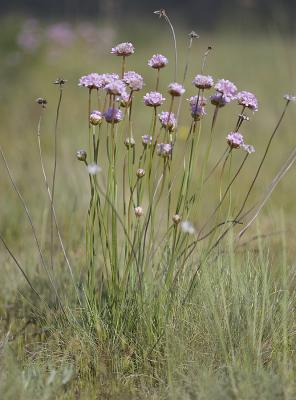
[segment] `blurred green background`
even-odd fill
[[[186,99],[195,92],[190,82],[200,69],[202,56],[208,45],[214,46],[207,62],[206,72],[217,78],[231,79],[240,89],[255,92],[259,101],[259,110],[243,128],[248,143],[253,143],[257,150],[233,192],[234,198],[239,197],[255,171],[267,141],[280,115],[284,104],[283,94],[295,92],[296,67],[295,42],[295,1],[272,2],[251,0],[192,2],[163,1],[160,7],[157,2],[115,1],[52,1],[45,3],[34,1],[0,2],[2,7],[0,45],[0,142],[6,154],[13,173],[31,210],[41,237],[47,229],[48,217],[48,203],[39,166],[37,142],[37,128],[40,110],[34,99],[41,96],[49,101],[44,115],[41,132],[47,170],[50,177],[53,165],[53,140],[55,111],[58,98],[58,88],[51,83],[59,76],[68,80],[64,90],[59,129],[58,171],[56,197],[59,218],[68,247],[78,259],[84,247],[84,233],[88,196],[88,180],[85,169],[75,158],[76,150],[87,146],[87,90],[77,86],[79,77],[91,72],[120,72],[119,59],[109,54],[111,47],[118,42],[132,41],[136,49],[135,55],[128,59],[128,68],[144,75],[146,87],[139,95],[135,111],[134,135],[136,140],[146,133],[150,123],[151,113],[142,103],[142,95],[154,85],[155,74],[147,65],[147,60],[156,52],[165,54],[171,62],[162,77],[161,88],[164,92],[173,78],[173,46],[168,26],[152,12],[158,8],[165,7],[175,26],[179,51],[179,80],[182,78],[189,33],[193,28],[201,37],[194,42],[186,87]],[[1,214],[0,229],[14,249],[26,251],[32,244],[27,223],[20,205],[9,183],[6,172],[1,164],[0,173],[1,192],[0,203]],[[294,168],[278,187],[260,219],[264,232],[277,232],[282,212],[286,217],[290,248],[295,246],[295,174]],[[286,118],[274,142],[253,196],[254,200],[269,183],[295,144],[296,105],[291,104]],[[217,125],[214,149],[210,163],[214,163],[225,147],[225,136],[233,127],[238,111],[237,104],[232,104],[221,111]],[[193,215],[194,222],[198,225],[211,205],[216,203],[217,185],[215,181],[205,194],[201,216]],[[181,146],[190,120],[188,106],[185,100],[181,116],[178,142]],[[206,142],[213,110],[210,106],[204,123],[203,146]],[[234,164],[240,157],[235,154]],[[7,257],[1,249],[2,257]]]

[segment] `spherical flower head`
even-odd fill
[[[245,91],[242,91],[238,93],[236,97],[238,101],[238,104],[248,108],[252,110],[253,111],[257,111],[258,109],[258,102],[256,97],[253,93]]]
[[[206,112],[204,107],[197,105],[191,105],[191,114],[192,118],[196,121],[199,121],[205,114],[206,116]]]
[[[91,124],[95,126],[101,124],[102,122],[102,113],[100,112],[101,111],[95,110],[91,112],[89,119]]]
[[[172,220],[174,224],[174,225],[178,225],[181,221],[181,216],[179,214],[175,214],[172,218]]]
[[[207,104],[207,100],[206,97],[198,95],[194,95],[196,96],[192,96],[188,99],[190,106],[196,105],[198,103],[199,106],[203,107]]]
[[[222,79],[216,83],[215,88],[218,92],[222,93],[226,98],[229,98],[229,101],[233,100],[235,97],[237,90],[237,86],[236,88],[235,84],[228,80]]]
[[[244,140],[243,135],[238,132],[230,132],[227,136],[227,142],[231,149],[236,149],[241,148],[244,144]]]
[[[214,95],[210,96],[211,104],[212,104],[218,107],[223,107],[231,101],[230,98],[219,92],[216,92]]]
[[[138,218],[139,218],[143,215],[144,211],[143,213],[143,208],[139,206],[137,207],[135,207],[134,212],[135,212],[135,216]]]
[[[247,144],[243,144],[242,147],[248,154],[251,154],[255,152],[255,150],[254,146]]]
[[[212,76],[208,75],[203,75],[199,74],[198,73],[192,82],[197,88],[202,89],[209,89],[213,87],[214,86],[214,82]]]
[[[161,112],[158,116],[162,126],[165,128],[169,128],[167,129],[172,132],[173,131],[175,130],[177,123],[174,113],[165,112]]]
[[[150,92],[145,94],[147,95],[143,96],[144,102],[146,106],[155,107],[162,105],[165,100],[161,93],[153,91]]]
[[[171,156],[173,148],[172,144],[166,143],[159,143],[161,144],[157,144],[156,149],[157,154],[162,157],[165,158],[167,158]]]
[[[144,81],[142,76],[134,71],[129,71],[124,73],[123,81],[129,86],[132,91],[138,91],[142,89],[144,84]]]
[[[77,150],[76,155],[77,159],[80,161],[81,161],[85,162],[87,158],[87,154],[85,150],[81,149],[83,150]]]
[[[196,233],[196,231],[193,225],[190,221],[186,221],[186,220],[181,222],[181,228],[184,233],[186,233],[191,234],[191,235]]]
[[[79,80],[78,86],[85,87],[91,89],[99,89],[101,86],[100,77],[102,76],[96,73],[92,73],[81,77]]]
[[[100,84],[100,88],[104,88],[107,85],[115,81],[119,80],[119,75],[115,73],[105,73],[100,75],[99,75],[98,79]]]
[[[101,171],[102,170],[100,166],[99,167],[96,163],[92,163],[87,166],[87,169],[90,175],[95,175]]]
[[[133,148],[135,146],[135,142],[134,138],[127,137],[124,142],[125,145],[127,149]]]
[[[111,54],[113,54],[119,56],[129,56],[134,53],[134,49],[135,51],[133,44],[129,42],[124,42],[117,45],[111,49]]]
[[[148,145],[149,147],[152,143],[152,136],[147,135],[143,135],[142,138],[142,143],[145,149]]]
[[[173,96],[177,96],[176,97],[180,96],[185,93],[185,90],[183,86],[184,85],[174,82],[170,84],[169,84],[168,88],[168,92]]]
[[[106,90],[108,94],[115,95],[121,95],[126,89],[124,82],[121,80],[115,80],[105,85],[104,89]]]
[[[120,103],[121,106],[124,107],[128,107],[130,104],[131,100],[131,96],[125,89],[121,94],[119,98],[118,99]]]
[[[148,66],[149,66],[155,69],[160,69],[165,67],[168,63],[168,59],[164,56],[160,54],[156,54],[152,56],[151,59],[148,60]]]
[[[122,114],[121,110],[120,110],[116,108],[108,108],[108,109],[103,115],[106,121],[106,122],[111,123],[117,123],[121,121],[122,119]]]
[[[145,170],[141,168],[139,168],[136,173],[137,177],[140,178],[144,177],[145,173]]]

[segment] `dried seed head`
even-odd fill
[[[296,96],[289,94],[285,94],[284,97],[284,99],[288,101],[289,102],[296,102]]]
[[[175,214],[172,218],[173,223],[176,225],[178,225],[181,221],[181,216],[177,214]]]
[[[135,210],[135,215],[138,219],[139,218],[143,215],[143,208],[139,206],[137,207],[135,207],[134,212]]]
[[[41,98],[38,98],[36,99],[36,103],[42,105],[43,108],[45,108],[47,104],[48,103],[46,99],[39,97]]]
[[[68,81],[62,78],[58,78],[52,83],[54,84],[62,86],[63,85]]]
[[[200,37],[195,31],[191,31],[188,35],[191,39],[196,39]]]
[[[159,18],[166,17],[166,10],[164,9],[159,9],[161,10],[157,10],[153,12],[154,14],[159,15]]]
[[[137,170],[136,174],[138,178],[140,178],[144,177],[145,173],[145,170],[141,168]]]
[[[76,156],[79,161],[81,161],[85,162],[87,158],[87,154],[85,150],[81,149],[82,150],[78,150],[76,153]]]

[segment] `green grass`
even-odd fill
[[[4,399],[167,399],[292,399],[296,397],[295,374],[295,266],[293,262],[295,255],[295,170],[291,171],[278,187],[261,216],[240,245],[234,248],[233,236],[229,236],[219,254],[203,263],[190,296],[186,295],[196,264],[193,259],[186,265],[172,294],[163,284],[161,273],[149,276],[140,294],[133,290],[120,298],[120,303],[115,310],[97,310],[94,304],[78,304],[58,243],[55,243],[55,275],[58,291],[62,294],[68,318],[63,315],[41,267],[28,222],[5,173],[1,167],[0,229],[2,234],[26,269],[35,288],[45,299],[45,305],[34,296],[9,256],[1,246],[2,281],[0,288],[0,397]],[[87,174],[75,158],[76,149],[87,146],[87,92],[76,87],[78,77],[93,70],[100,72],[119,69],[118,60],[104,55],[122,34],[118,31],[112,41],[105,43],[97,54],[93,54],[79,44],[65,51],[53,64],[46,47],[32,56],[25,55],[19,64],[2,63],[1,75],[0,140],[16,180],[30,208],[41,244],[48,259],[50,219],[49,204],[38,162],[37,129],[39,110],[34,101],[41,95],[49,100],[41,131],[47,170],[52,170],[54,117],[58,94],[57,88],[50,83],[60,75],[69,80],[65,87],[59,131],[58,169],[56,193],[56,207],[61,230],[74,270],[79,293],[83,299],[87,273],[85,251],[85,221],[89,198]],[[207,44],[213,44],[214,49],[208,60],[208,73],[231,79],[241,88],[253,91],[258,95],[260,110],[244,130],[249,142],[255,145],[257,152],[231,193],[237,202],[255,171],[269,136],[280,115],[283,105],[282,94],[293,91],[291,82],[295,81],[295,55],[290,51],[295,42],[282,39],[274,33],[253,38],[219,33],[203,36],[194,46],[189,74],[190,80],[195,74]],[[289,112],[273,144],[264,170],[252,195],[252,203],[271,180],[295,144],[295,112],[291,103]],[[130,63],[134,69],[144,73],[148,91],[153,82],[153,74],[145,67],[147,58],[156,51],[163,52],[173,59],[166,30],[143,36],[132,27],[125,33],[131,41],[135,36],[136,54]],[[231,105],[218,120],[214,148],[208,163],[213,164],[224,148],[225,136],[233,126],[235,106]],[[215,182],[207,188],[197,213],[192,214],[192,221],[199,227],[213,208],[218,189]],[[5,61],[14,50],[13,37],[14,23],[4,21],[1,51]],[[134,128],[134,138],[138,141],[149,125],[150,113],[139,104],[133,112],[138,116]],[[177,143],[182,149],[188,121],[183,118]],[[162,271],[167,254],[160,254],[153,266]],[[181,49],[180,60],[184,59],[185,39],[180,39]],[[201,141],[201,151],[206,148],[208,138],[204,135]],[[162,84],[163,91],[172,78],[167,75]],[[209,130],[210,118],[205,120],[205,133]],[[193,183],[198,183],[199,175],[196,171]],[[233,166],[240,161],[234,157]]]

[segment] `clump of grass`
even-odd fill
[[[156,71],[155,86],[141,99],[151,116],[151,124],[141,136],[136,130],[137,118],[135,105],[145,81],[139,73],[127,70],[135,50],[131,42],[120,43],[110,51],[120,60],[117,73],[92,73],[81,78],[78,84],[87,89],[88,150],[79,150],[76,158],[85,165],[85,179],[89,180],[90,198],[86,221],[86,252],[81,271],[73,267],[65,246],[55,210],[56,201],[55,182],[58,166],[59,115],[62,108],[65,79],[59,79],[54,82],[59,88],[54,134],[54,166],[51,180],[44,164],[41,130],[42,117],[47,108],[46,99],[36,99],[41,111],[37,134],[41,171],[48,198],[50,212],[49,257],[45,254],[28,207],[16,183],[2,148],[0,150],[6,171],[28,219],[48,285],[48,293],[44,293],[44,285],[31,280],[22,264],[1,235],[1,241],[32,289],[33,297],[29,302],[36,305],[34,324],[49,325],[50,351],[55,350],[52,371],[61,371],[59,363],[75,376],[90,385],[102,374],[104,378],[113,374],[131,390],[145,386],[149,393],[192,398],[204,394],[205,398],[210,395],[209,382],[213,384],[221,398],[243,398],[255,372],[268,382],[275,375],[277,389],[287,397],[294,388],[291,377],[295,373],[291,367],[293,323],[286,318],[295,301],[293,281],[285,261],[282,281],[275,280],[267,257],[259,244],[259,259],[238,257],[235,250],[240,238],[255,219],[276,186],[296,160],[295,149],[257,203],[247,209],[249,199],[289,105],[296,98],[287,94],[282,113],[264,149],[257,149],[262,155],[254,176],[250,177],[249,187],[241,188],[242,197],[233,196],[234,188],[255,149],[246,143],[241,131],[258,108],[256,96],[249,92],[241,91],[229,80],[221,79],[215,82],[212,76],[205,75],[206,60],[212,48],[208,47],[201,59],[201,67],[193,81],[197,93],[189,99],[189,128],[183,148],[178,143],[178,123],[187,80],[189,61],[196,33],[189,34],[188,54],[181,83],[176,82],[178,69],[177,44],[173,25],[164,9],[157,13],[168,22],[173,37],[175,53],[174,81],[168,84],[168,101],[158,90],[167,78],[168,60],[164,55],[153,55],[148,64]],[[215,144],[217,122],[231,101],[237,101],[240,107],[225,135],[225,147],[212,167],[208,164]],[[201,200],[207,196],[207,183],[214,179],[217,189],[213,208],[201,209]],[[42,347],[37,353],[41,365],[49,365],[47,349]],[[69,376],[69,393],[80,393],[79,385]],[[203,130],[203,120],[212,114],[209,133]],[[201,135],[207,135],[207,146],[201,150],[200,141]],[[63,373],[51,372],[59,375],[57,387],[63,386]],[[44,385],[44,398],[54,396],[54,390],[47,393]],[[67,274],[59,268],[63,257]],[[202,380],[188,386],[195,376]],[[214,88],[215,92],[206,100],[205,95]],[[230,250],[224,242],[229,235]],[[241,229],[238,235],[235,229],[238,225]],[[237,166],[233,158],[239,158]]]

